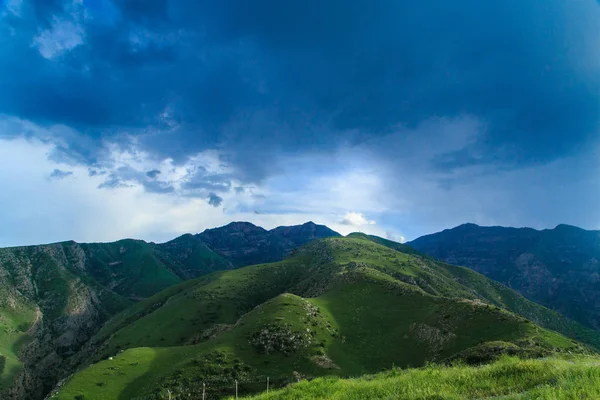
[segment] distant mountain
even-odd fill
[[[323,225],[317,225],[311,221],[302,225],[292,226],[280,226],[270,231],[272,234],[283,237],[295,245],[295,247],[299,247],[307,243],[312,240],[333,237],[340,237],[340,234]]]
[[[110,317],[138,301],[185,280],[202,276],[215,271],[227,270],[255,263],[281,260],[295,248],[315,238],[340,235],[326,227],[310,223],[268,231],[248,223],[234,223],[221,228],[211,229],[197,235],[187,234],[165,243],[158,244],[129,239],[108,243],[77,243],[72,241],[47,245],[18,247],[0,249],[0,399],[8,392],[12,398],[39,399],[50,390],[59,378],[70,372],[76,362],[73,357]]]
[[[81,369],[57,389],[54,399],[162,398],[168,388],[175,398],[199,397],[205,382],[209,400],[232,394],[237,380],[242,395],[262,390],[268,376],[273,388],[302,378],[329,375],[354,376],[393,367],[421,366],[428,362],[461,358],[489,360],[505,351],[526,356],[541,356],[556,353],[588,353],[587,349],[573,340],[538,326],[533,321],[585,341],[600,349],[600,339],[596,333],[520,296],[513,291],[473,271],[398,251],[392,241],[386,246],[376,243],[381,238],[355,237],[317,239],[296,250],[284,261],[219,272],[174,286],[134,305],[111,319],[91,342],[93,349],[88,367]],[[226,228],[229,235],[254,238],[266,233],[251,226],[237,224]]]
[[[205,230],[197,236],[217,253],[231,262],[237,267],[279,261],[286,257],[296,248],[307,243],[312,240],[330,237],[338,237],[342,235],[325,226],[315,224],[311,222],[296,226],[282,226],[269,231],[247,222],[233,222],[223,227]]]
[[[411,247],[451,264],[466,266],[504,284],[530,299],[573,319],[600,331],[600,231],[589,231],[567,225],[559,225],[555,228],[540,231],[529,228],[483,227],[473,224],[465,224],[452,229],[421,237],[409,243]]]

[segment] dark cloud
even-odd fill
[[[54,169],[50,175],[49,176],[50,179],[54,179],[58,180],[63,179],[72,175],[73,175],[73,172],[71,171],[63,171],[59,169]]]
[[[0,113],[15,115],[44,124],[67,124],[95,142],[124,130],[140,137],[138,142],[156,154],[178,160],[205,148],[221,148],[243,182],[257,181],[272,173],[275,156],[291,150],[328,151],[341,142],[347,143],[388,133],[400,125],[412,128],[433,117],[473,116],[483,123],[476,143],[434,158],[432,166],[442,171],[478,164],[506,164],[517,166],[547,162],[580,150],[594,137],[600,106],[600,78],[595,39],[600,15],[596,2],[566,2],[561,0],[503,1],[462,0],[458,2],[389,0],[366,2],[295,0],[282,2],[273,0],[216,2],[183,0],[119,1],[101,7],[94,1],[83,2],[93,18],[78,17],[61,2],[38,2],[20,19],[3,20],[3,30],[13,26],[15,34],[0,38]],[[53,16],[66,16],[84,28],[86,41],[55,60],[45,60],[31,44],[33,37],[48,26]],[[217,192],[224,181],[207,181],[189,182],[190,186]],[[95,155],[86,149],[82,160],[93,162]],[[64,151],[77,153],[79,148],[68,145]]]
[[[107,171],[103,170],[99,170],[91,168],[89,168],[88,171],[88,176],[92,177],[102,175],[106,175],[107,173]]]
[[[220,207],[223,201],[223,198],[219,196],[214,193],[210,193],[207,198],[209,204],[215,207]]]
[[[194,190],[209,190],[215,192],[228,192],[231,187],[231,181],[233,177],[231,174],[207,174],[204,168],[198,170],[196,174],[188,179],[183,185],[183,189]]]
[[[157,170],[152,170],[147,172],[146,171],[146,176],[152,179],[154,179],[158,177],[161,173],[161,171]]]
[[[105,181],[99,185],[98,186],[99,189],[118,188],[127,187],[131,187],[134,185],[128,183],[119,177],[119,175],[115,173],[111,173]]]
[[[156,170],[145,172],[137,170],[129,166],[122,166],[111,171],[107,176],[107,177],[103,183],[99,185],[99,188],[109,188],[130,187],[136,185],[141,185],[147,193],[173,193],[175,189],[170,182],[162,181],[157,179],[160,172]]]
[[[170,184],[166,182],[154,181],[146,181],[144,182],[143,183],[144,188],[147,192],[154,193],[173,193],[175,192],[175,188]]]

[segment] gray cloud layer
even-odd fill
[[[480,180],[482,176],[547,164],[578,153],[596,143],[600,102],[600,60],[598,56],[600,12],[597,2],[553,0],[460,1],[424,0],[420,1],[388,0],[366,2],[299,0],[283,1],[269,0],[224,2],[179,0],[115,1],[87,0],[83,1],[24,1],[18,10],[3,7],[0,23],[0,114],[15,116],[45,126],[63,126],[49,138],[59,144],[53,158],[101,168],[104,141],[143,149],[158,159],[172,158],[176,164],[205,149],[218,149],[221,164],[231,167],[228,173],[208,173],[199,169],[181,184],[188,195],[196,194],[218,207],[233,184],[261,183],[277,174],[291,154],[332,154],[341,146],[360,147],[392,171],[406,171],[410,159],[415,179],[431,179],[446,190]],[[176,189],[159,171],[121,167],[109,172],[103,187],[117,187],[137,181],[150,193],[171,193]],[[325,161],[315,169],[344,168]],[[572,173],[589,174],[589,165],[579,166]],[[391,177],[390,190],[402,190]],[[463,125],[455,123],[464,119],[473,122]]]

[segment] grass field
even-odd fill
[[[600,359],[593,357],[556,357],[524,360],[514,357],[504,357],[492,364],[479,367],[461,365],[449,367],[431,365],[421,369],[393,370],[379,374],[353,379],[342,379],[335,377],[319,378],[294,384],[284,389],[245,398],[255,400],[312,400],[320,399],[343,400],[393,399],[406,400],[467,400],[471,399],[518,400],[534,399],[539,400],[594,400],[600,398]]]

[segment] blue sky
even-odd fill
[[[550,228],[562,222],[600,230],[599,132],[600,108],[600,6],[595,0],[458,0],[299,1],[103,0],[1,0],[0,11],[0,245],[19,245],[63,240],[102,241],[128,237],[159,241],[237,220],[247,220],[268,228],[313,220],[345,233],[360,230],[402,241],[467,222],[483,224]]]

